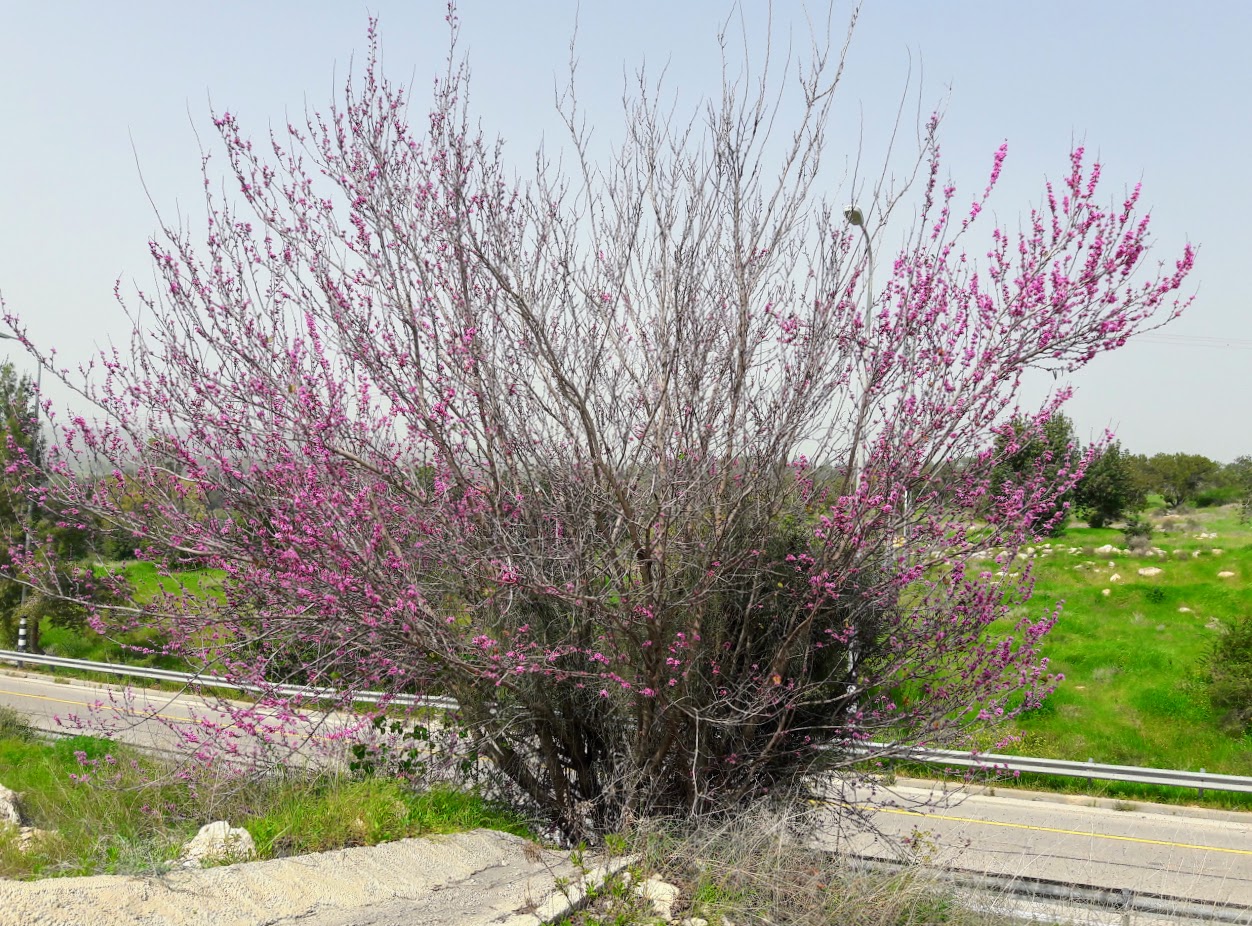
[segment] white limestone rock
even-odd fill
[[[668,922],[673,921],[673,906],[679,896],[679,889],[674,885],[666,882],[657,876],[652,876],[635,888],[637,894],[644,899],[651,902],[654,915]]]
[[[252,836],[245,828],[231,826],[227,821],[216,821],[202,827],[197,834],[184,848],[180,856],[180,862],[183,868],[199,868],[206,864],[229,864],[254,858],[256,854],[255,844]]]
[[[19,808],[19,799],[17,794],[0,783],[0,824],[9,823],[20,828],[24,822]]]
[[[24,826],[19,829],[18,842],[18,851],[27,852],[37,847],[37,844],[57,835],[57,831],[50,831],[28,826]]]

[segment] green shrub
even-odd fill
[[[1234,733],[1252,732],[1252,616],[1245,616],[1216,641],[1209,656],[1207,665],[1210,702],[1227,730]]]
[[[34,739],[34,732],[23,716],[16,710],[6,705],[0,705],[0,739],[10,739],[22,742],[28,742]]]
[[[1197,494],[1194,499],[1194,506],[1198,508],[1216,507],[1237,502],[1241,500],[1241,489],[1237,486],[1222,486],[1208,489]]]
[[[1093,460],[1073,491],[1075,505],[1090,527],[1101,528],[1141,510],[1147,504],[1143,485],[1136,477],[1135,468],[1129,455],[1124,452],[1119,443],[1115,442],[1108,446],[1100,456]]]
[[[1135,515],[1126,518],[1122,532],[1127,545],[1148,542],[1154,534],[1154,527],[1150,520]]]

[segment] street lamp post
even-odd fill
[[[865,216],[855,204],[847,206],[844,210],[844,216],[848,223],[860,229],[864,238],[867,254],[867,275],[865,321],[866,326],[870,324],[872,308],[872,293],[873,289],[872,280],[873,265],[872,250],[872,242],[865,224]]]
[[[867,337],[872,321],[873,289],[872,277],[873,267],[872,242],[865,223],[865,217],[860,208],[853,204],[846,207],[843,214],[848,224],[859,228],[863,236],[867,255],[867,271],[866,275],[864,327]],[[853,488],[859,484],[861,473],[861,432],[863,428],[869,377],[862,362],[862,395],[852,438],[852,445],[849,457],[849,481]]]
[[[27,652],[27,619],[24,606],[27,598],[27,585],[23,582],[20,591],[18,641],[18,652]],[[33,497],[29,500],[28,515],[28,522],[24,530],[24,558],[29,559],[31,543],[31,536],[30,523],[33,522],[35,503]],[[41,387],[42,365],[38,365],[37,370],[35,389],[37,403]],[[21,339],[13,335],[0,332],[0,339],[20,341]]]
[[[848,473],[845,483],[854,491],[858,490],[863,463],[861,457],[861,443],[867,405],[869,377],[864,356],[861,363],[862,381],[862,392],[853,432],[848,465]],[[860,229],[863,237],[867,255],[867,262],[864,330],[867,338],[872,324],[873,289],[872,277],[873,267],[872,242],[865,224],[865,215],[854,203],[844,209],[844,217],[849,224]],[[857,637],[855,631],[848,644],[847,663],[849,679],[846,692],[849,698],[848,713],[854,719],[859,711],[858,687],[856,683]]]
[[[865,216],[854,203],[844,208],[844,215],[848,224],[859,227],[862,233],[867,254],[866,289],[864,325],[867,333],[872,322],[873,286],[873,260],[871,239],[865,224]],[[865,403],[863,394],[861,408],[854,432],[850,466],[853,479],[859,483],[861,466],[858,461]],[[863,389],[868,389],[868,377],[862,365]],[[908,508],[908,491],[905,489],[904,509]],[[912,355],[910,346],[909,351],[910,360]]]

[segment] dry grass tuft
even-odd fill
[[[639,856],[626,881],[605,888],[588,908],[565,922],[571,926],[588,926],[660,923],[629,887],[656,875],[679,889],[674,909],[675,921],[697,916],[716,926],[726,923],[742,926],[921,926],[925,924],[952,924],[956,926],[1005,926],[1018,921],[1008,913],[990,912],[1002,905],[980,904],[978,910],[962,904],[956,889],[919,866],[895,872],[859,867],[848,859],[804,845],[803,823],[766,809],[754,809],[719,823],[660,825],[643,828],[614,847]],[[1014,902],[1006,897],[1005,910],[1013,909]]]

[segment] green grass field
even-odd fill
[[[1252,775],[1252,736],[1226,733],[1209,705],[1204,680],[1205,661],[1219,633],[1252,610],[1252,527],[1237,524],[1235,505],[1153,520],[1160,525],[1150,544],[1166,553],[1164,557],[1093,552],[1107,544],[1126,549],[1120,531],[1073,528],[1051,543],[1051,554],[1035,551],[1036,596],[1024,607],[1037,614],[1059,599],[1065,602],[1063,614],[1043,647],[1053,669],[1066,677],[1041,708],[1021,717],[1015,726],[1022,739],[1010,750],[1022,754],[1123,764]],[[1159,576],[1140,575],[1144,568],[1161,570]]]
[[[126,633],[114,638],[101,636],[89,630],[53,626],[46,620],[41,630],[41,643],[45,652],[67,658],[186,670],[186,661],[178,658],[143,652],[145,648],[159,649],[162,641],[159,629],[153,628]],[[178,573],[176,577],[159,576],[155,565],[148,562],[129,561],[106,564],[103,568],[112,572],[123,571],[135,591],[136,600],[142,603],[148,602],[163,592],[177,595],[183,587],[194,597],[205,597],[219,594],[223,575],[217,570],[194,570]]]

